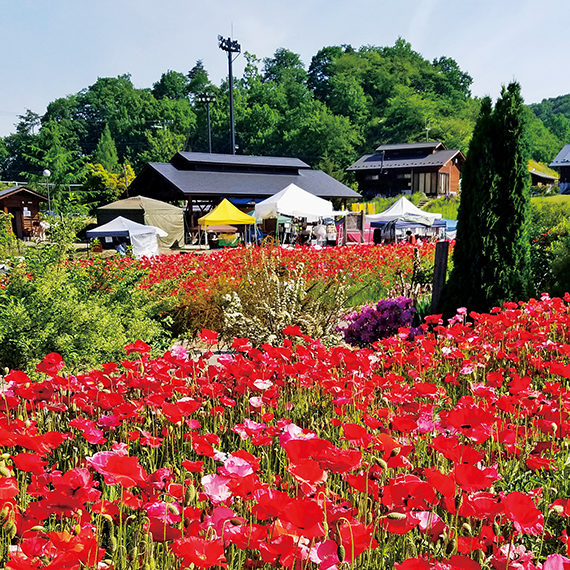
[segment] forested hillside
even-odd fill
[[[234,90],[237,153],[248,154],[296,156],[346,182],[351,182],[343,170],[361,154],[370,152],[380,143],[411,142],[427,139],[443,141],[449,147],[467,151],[479,103],[470,93],[472,78],[451,58],[441,57],[430,62],[414,51],[409,43],[399,39],[392,47],[365,46],[357,49],[347,45],[323,47],[306,66],[295,53],[282,48],[262,60],[249,53],[242,54],[247,63],[242,77],[236,78]],[[186,148],[196,151],[208,151],[206,109],[197,96],[207,91],[216,96],[216,102],[210,106],[213,152],[229,152],[229,111],[227,82],[212,84],[200,60],[189,72],[166,71],[151,88],[135,89],[129,75],[99,79],[81,92],[52,101],[43,117],[27,109],[20,117],[16,133],[0,139],[0,178],[4,180],[40,180],[42,170],[47,167],[52,173],[50,181],[57,189],[72,183],[85,183],[92,204],[119,194],[146,161],[168,161],[175,152]],[[528,111],[534,159],[548,162],[570,138],[569,117],[544,102]]]
[[[530,107],[535,114],[544,124],[554,136],[558,138],[563,144],[570,144],[570,94],[566,94],[555,98],[545,99],[539,104],[530,105]]]

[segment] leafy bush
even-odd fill
[[[531,216],[530,231],[532,280],[535,295],[544,292],[554,294],[564,294],[568,288],[568,273],[565,268],[566,258],[570,256],[570,245],[567,238],[569,229],[566,221],[570,215],[570,202],[560,200],[556,198],[533,199],[531,203]]]
[[[0,366],[28,369],[31,362],[50,352],[59,352],[73,368],[80,369],[120,357],[125,344],[141,338],[163,348],[170,337],[161,316],[171,298],[155,302],[148,292],[136,288],[137,276],[127,272],[112,282],[90,278],[77,266],[51,265],[53,248],[38,248],[33,261],[34,273],[25,262],[13,268],[5,285],[0,291]]]
[[[366,305],[359,311],[355,311],[346,317],[348,324],[341,328],[346,342],[356,346],[367,346],[379,340],[396,334],[400,328],[407,328],[412,326],[416,312],[412,299],[404,297],[379,300],[376,305]],[[412,335],[419,331],[411,331]]]
[[[4,257],[12,253],[16,247],[17,241],[12,229],[12,215],[0,211],[0,256]]]

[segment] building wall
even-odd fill
[[[459,189],[460,171],[456,164],[451,160],[438,171],[441,173],[448,173],[450,177],[450,186],[449,191],[452,193],[459,193]]]
[[[21,239],[31,238],[40,236],[42,232],[40,225],[39,212],[39,200],[34,196],[21,192],[8,196],[0,201],[0,209],[5,213],[14,215],[12,224],[15,235]]]

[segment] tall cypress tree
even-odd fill
[[[482,284],[482,260],[484,253],[483,238],[485,222],[484,213],[488,202],[493,175],[493,156],[490,144],[493,130],[492,103],[490,98],[486,97],[482,101],[480,112],[475,127],[463,170],[461,185],[461,197],[458,213],[458,230],[453,255],[454,266],[447,285],[443,305],[445,312],[453,312],[460,304],[479,311],[484,310],[486,305]]]
[[[442,308],[449,313],[459,306],[467,306],[470,310],[485,311],[508,300],[516,301],[525,298],[529,294],[530,248],[528,233],[528,215],[530,199],[530,183],[528,169],[529,150],[522,97],[518,83],[513,83],[504,89],[493,111],[490,98],[483,99],[463,171],[460,207],[458,213],[458,228],[456,244],[453,255],[454,268],[448,282]]]
[[[115,143],[112,137],[108,124],[106,124],[103,130],[93,155],[93,162],[96,164],[101,164],[107,171],[112,172],[117,171],[119,163],[118,160],[118,155]]]
[[[484,282],[487,297],[490,304],[496,305],[508,300],[515,301],[526,298],[529,294],[530,274],[529,212],[530,202],[530,175],[528,171],[530,152],[523,102],[519,83],[510,83],[507,88],[503,87],[502,94],[495,106],[494,122],[493,151],[495,168],[489,203],[488,224],[485,240],[485,247],[488,257]]]

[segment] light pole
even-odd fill
[[[46,185],[48,197],[48,213],[51,212],[51,202],[50,195],[49,178],[51,174],[50,170],[46,169],[44,169],[42,173],[42,174],[46,179]]]
[[[210,119],[210,104],[216,103],[216,97],[212,94],[205,92],[197,97],[197,102],[206,106],[207,114],[208,143],[209,153],[212,153],[211,126]]]
[[[233,103],[233,93],[232,58],[232,54],[235,53],[239,54],[241,51],[241,47],[237,40],[233,40],[230,38],[225,38],[219,34],[218,39],[220,49],[228,53],[229,84],[230,123],[230,134],[231,154],[235,154],[235,141],[234,126]]]

